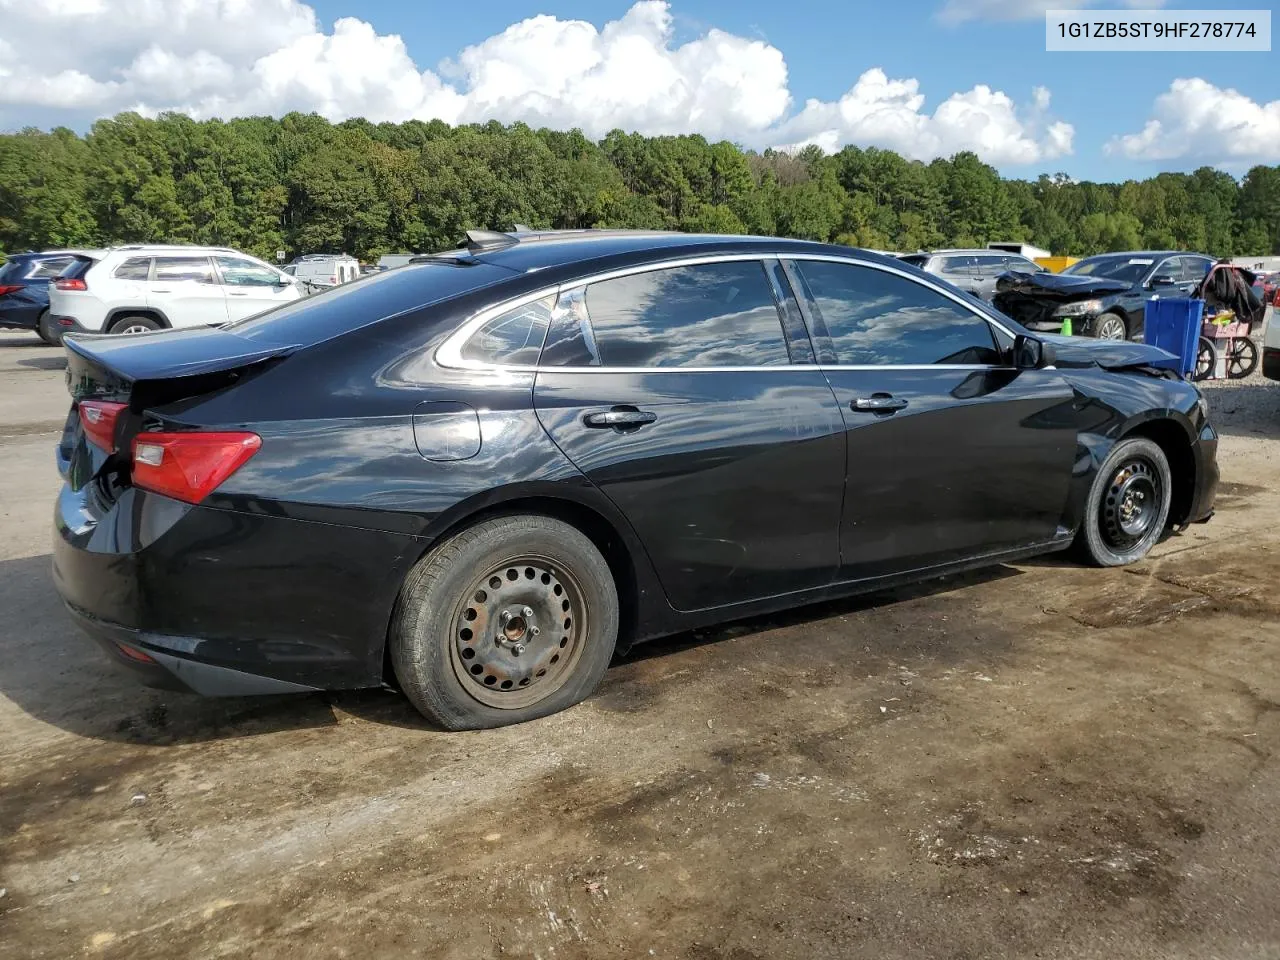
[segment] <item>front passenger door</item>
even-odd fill
[[[283,277],[265,265],[255,263],[247,258],[226,255],[213,257],[227,294],[227,309],[229,320],[234,321],[258,314],[277,305],[297,298],[292,283],[285,282]]]
[[[877,264],[803,258],[789,265],[824,355],[836,362],[822,364],[846,419],[847,481],[841,530],[842,578],[852,580],[914,570],[1054,539],[1064,516],[1077,440],[1071,409],[1073,391],[1058,371],[1015,369],[1008,364],[1008,348],[995,339],[988,320],[943,290]]]

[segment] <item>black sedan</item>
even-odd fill
[[[1055,309],[1043,317],[1029,322],[1031,330],[1059,330],[1065,319],[1072,319],[1072,333],[1104,339],[1143,339],[1146,303],[1153,298],[1188,297],[1202,281],[1214,263],[1213,258],[1202,254],[1173,251],[1140,251],[1136,252],[1103,254],[1078,261],[1064,270],[1062,276],[1099,281],[1096,294],[1091,297],[1074,298],[1071,303],[1046,303]]]
[[[120,662],[151,682],[215,695],[398,685],[422,713],[449,729],[497,726],[550,714],[590,695],[616,651],[632,643],[712,623],[1075,546],[1085,560],[1112,566],[1140,560],[1168,527],[1208,518],[1217,481],[1216,437],[1199,391],[1168,373],[1169,355],[1142,345],[1037,337],[942,281],[896,261],[838,246],[760,238],[582,231],[574,234],[474,234],[467,249],[433,256],[221,328],[67,341],[72,408],[57,455],[65,481],[56,508],[54,580],[74,618]]]

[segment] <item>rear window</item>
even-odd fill
[[[265,313],[228,324],[226,328],[247,339],[274,346],[306,346],[318,343],[386,318],[466,294],[515,276],[510,270],[483,262],[462,266],[439,260],[370,275],[310,297],[297,300]]]
[[[903,262],[918,268],[923,268],[928,259],[928,255],[909,255],[898,258]]]
[[[60,257],[37,260],[28,274],[29,279],[53,279],[59,277],[62,273],[74,260],[70,257]]]
[[[26,263],[22,261],[14,260],[9,260],[0,266],[0,282],[10,282],[16,279],[21,279],[25,273]]]

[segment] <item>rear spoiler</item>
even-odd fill
[[[293,352],[296,347],[256,343],[219,328],[205,328],[174,332],[167,331],[135,336],[74,334],[64,337],[64,344],[74,360],[78,358],[130,382],[188,377],[238,369]]]

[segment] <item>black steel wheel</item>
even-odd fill
[[[1102,566],[1117,566],[1132,563],[1144,557],[1164,533],[1171,504],[1172,478],[1167,458],[1161,448],[1152,441],[1144,438],[1128,438],[1117,443],[1096,474],[1086,502],[1077,547],[1087,560]]]
[[[1227,351],[1226,364],[1226,370],[1228,378],[1237,379],[1247,378],[1257,367],[1259,357],[1257,348],[1253,341],[1247,337],[1233,338]]]
[[[1218,357],[1217,345],[1213,339],[1205,337],[1199,337],[1196,359],[1191,375],[1192,381],[1201,381],[1210,378],[1214,372]]]
[[[402,586],[389,637],[392,666],[404,693],[425,716],[447,729],[487,728],[525,721],[561,710],[589,696],[602,678],[615,649],[618,626],[618,594],[608,565],[589,538],[570,525],[542,515],[498,517],[475,525],[448,539],[420,561]]]
[[[588,614],[582,590],[571,573],[549,558],[541,556],[520,556],[509,559],[475,579],[455,609],[456,636],[451,648],[451,660],[455,674],[469,694],[483,704],[504,710],[520,709],[548,696],[567,682],[582,651],[581,638],[586,635]]]

